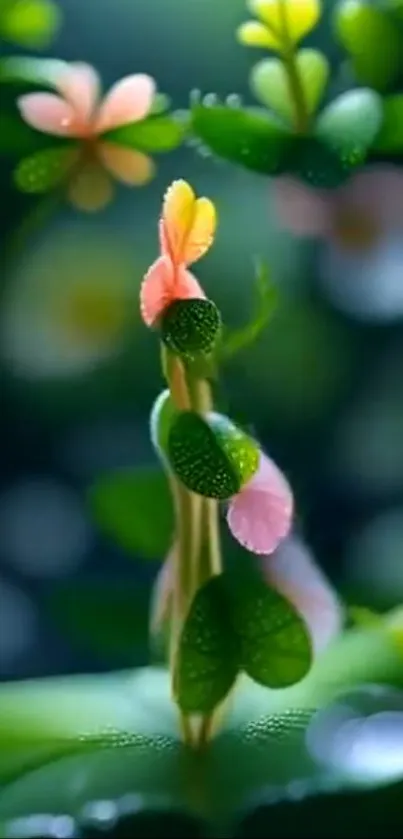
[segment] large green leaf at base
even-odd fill
[[[92,487],[89,494],[90,503],[94,517],[102,530],[111,537],[125,550],[147,558],[163,560],[170,546],[172,540],[174,524],[173,508],[167,479],[161,468],[144,468],[125,470],[100,478]]]
[[[271,113],[262,109],[244,109],[227,107],[223,105],[212,106],[197,104],[192,107],[192,119],[193,131],[200,139],[201,143],[208,147],[213,153],[227,160],[257,172],[269,175],[273,175],[282,171],[287,151],[292,141],[292,137],[286,127]]]
[[[87,802],[118,800],[129,793],[137,796],[138,809],[149,807],[156,800],[207,819],[214,825],[213,835],[229,835],[219,829],[237,820],[245,809],[255,807],[258,800],[272,791],[279,798],[290,798],[299,791],[300,796],[335,788],[361,791],[361,782],[332,773],[317,763],[306,750],[305,731],[314,711],[324,707],[342,692],[364,682],[392,683],[403,686],[403,670],[401,654],[383,627],[347,632],[326,655],[319,659],[307,678],[294,687],[276,691],[263,689],[242,678],[229,705],[225,722],[208,749],[196,756],[181,745],[176,707],[170,697],[169,678],[164,670],[147,668],[133,673],[67,678],[3,685],[0,691],[0,767],[3,786],[0,790],[0,823],[28,814],[49,812],[70,814],[80,819]],[[375,792],[371,789],[365,798],[366,806],[370,806]],[[328,818],[334,807],[329,797],[326,808]],[[335,835],[326,831],[329,823],[323,823],[324,835]],[[276,834],[283,823],[276,819]]]

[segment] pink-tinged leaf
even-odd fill
[[[259,467],[255,475],[231,501],[227,514],[228,525],[234,537],[243,547],[256,554],[271,554],[288,534],[291,527],[293,512],[293,498],[291,489],[286,479],[271,459],[261,453]]]
[[[101,105],[95,127],[98,134],[105,132],[126,124],[144,119],[151,109],[155,92],[155,82],[150,76],[143,74],[136,74],[124,78],[113,86]]]
[[[332,205],[330,197],[327,197],[323,191],[315,190],[291,178],[280,178],[274,183],[273,190],[275,208],[281,224],[287,229],[298,236],[314,237],[326,235],[331,228],[332,214]]]
[[[178,299],[205,298],[204,293],[195,277],[183,267],[175,268],[168,256],[162,256],[157,259],[150,268],[144,278],[140,293],[140,306],[142,318],[147,326],[152,326],[168,305]]]
[[[155,166],[153,160],[149,157],[141,152],[131,149],[125,148],[114,143],[100,142],[97,148],[98,155],[104,167],[119,181],[127,185],[138,186],[145,185],[151,180],[155,173]]]
[[[79,132],[79,127],[73,107],[59,96],[49,93],[35,93],[22,96],[16,101],[21,114],[26,123],[37,130],[44,133],[57,136],[76,137]]]
[[[91,65],[80,62],[74,62],[61,67],[55,79],[55,85],[58,91],[67,101],[73,108],[79,120],[88,126],[94,114],[98,102],[100,89],[100,82],[99,75]]]
[[[337,594],[320,568],[315,562],[308,549],[302,542],[294,538],[289,538],[280,545],[274,554],[261,560],[261,566],[263,574],[268,583],[291,602],[304,619],[310,631],[314,650],[316,654],[320,653],[341,631],[343,623],[343,610]]]

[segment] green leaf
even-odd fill
[[[109,580],[105,582],[95,582],[63,583],[54,588],[47,600],[50,613],[63,632],[67,633],[75,643],[112,660],[118,664],[129,664],[140,651],[144,653],[148,646],[148,610],[150,599],[150,587],[143,584]]]
[[[239,669],[237,640],[232,630],[231,617],[228,608],[228,601],[221,577],[215,577],[198,591],[192,605],[182,633],[178,651],[174,682],[174,691],[179,705],[185,713],[209,713],[224,700],[234,683]]]
[[[346,0],[336,6],[334,17],[335,31],[340,42],[350,56],[356,77],[359,82],[382,91],[387,89],[396,82],[402,69],[403,63],[403,34],[388,13],[383,9],[360,0]]]
[[[42,49],[50,43],[60,28],[62,19],[59,7],[53,0],[15,0],[2,14],[0,25],[2,37],[24,47]]]
[[[306,730],[314,712],[324,707],[342,692],[365,682],[403,686],[402,660],[388,634],[378,627],[346,631],[323,656],[318,658],[306,679],[290,688],[270,691],[241,676],[233,693],[222,726],[204,753],[195,755],[181,745],[177,709],[172,702],[169,674],[163,669],[151,668],[106,675],[65,677],[34,682],[28,681],[0,686],[0,776],[4,784],[0,794],[0,822],[34,813],[65,813],[81,818],[85,804],[98,800],[115,801],[129,794],[135,796],[139,810],[158,800],[207,817],[216,830],[218,823],[233,827],[244,808],[252,806],[258,795],[272,791],[283,801],[298,792],[302,796],[329,789],[330,782],[350,792],[347,798],[350,808],[355,801],[355,780],[335,777],[314,761],[306,748]],[[336,816],[341,803],[338,795],[323,798],[324,818],[315,835],[336,835],[329,828],[329,812]],[[270,811],[280,835],[294,835],[295,823],[289,817],[300,809],[284,812],[280,806]],[[382,809],[382,790],[370,789],[360,805],[374,806],[374,817],[380,808],[383,825],[388,811]],[[348,820],[349,810],[344,806],[342,815]],[[256,835],[253,830],[241,835]]]
[[[77,159],[77,150],[70,145],[66,147],[56,147],[37,152],[33,155],[22,160],[13,172],[16,185],[21,191],[32,194],[43,194],[62,184],[71,171]]]
[[[50,89],[54,89],[56,79],[60,72],[68,66],[67,62],[57,59],[32,58],[23,56],[12,56],[2,59],[0,65],[0,83],[18,84],[22,83],[34,87],[40,87]]]
[[[403,149],[403,94],[398,94],[387,97],[384,101],[384,115],[382,127],[376,139],[373,150],[387,154],[400,154]]]
[[[292,155],[290,156],[288,168],[289,172],[316,188],[332,189],[347,181],[351,173],[351,166],[323,142],[315,138],[309,137],[301,137],[294,147]]]
[[[163,342],[175,353],[186,358],[192,359],[198,356],[211,354],[218,340],[221,331],[222,323],[220,312],[212,300],[205,299],[179,299],[170,304],[164,311],[161,320],[161,333]]]
[[[157,92],[154,97],[150,113],[152,115],[159,115],[163,113],[169,109],[171,105],[171,101],[170,97],[163,93]]]
[[[171,544],[174,526],[174,517],[171,497],[167,480],[163,470],[156,468],[148,467],[129,470],[123,470],[100,479],[90,490],[89,499],[94,516],[101,529],[112,538],[126,551],[151,559],[163,559]]]
[[[109,132],[105,136],[109,141],[142,151],[150,153],[167,152],[177,148],[183,141],[185,132],[184,127],[180,122],[168,116],[152,116],[142,121],[129,124]]]
[[[231,498],[251,478],[258,468],[259,456],[258,448],[253,440],[230,421],[227,417],[214,413],[204,417],[191,411],[181,411],[175,418],[170,429],[168,441],[169,464],[185,486],[194,493],[210,498],[225,500]]]
[[[344,93],[328,105],[318,118],[315,133],[317,138],[326,144],[329,149],[334,152],[347,167],[353,167],[363,162],[381,127],[383,115],[382,102],[380,96],[370,89],[358,89]]]
[[[233,358],[237,353],[253,344],[266,327],[275,309],[277,302],[277,289],[271,280],[270,271],[267,265],[262,261],[257,261],[254,289],[255,293],[255,300],[252,317],[245,325],[237,329],[225,333],[218,351],[218,358],[223,361]]]
[[[49,147],[49,137],[34,130],[27,125],[18,115],[9,113],[0,113],[0,154],[20,158],[29,154],[36,150]]]
[[[253,68],[251,76],[251,87],[254,94],[260,102],[270,108],[292,125],[295,120],[295,104],[290,90],[288,76],[283,62],[276,58],[269,58],[261,61]],[[309,114],[315,113],[321,101],[328,81],[330,69],[329,64],[325,56],[317,50],[309,49],[303,49],[296,54],[296,66],[303,91],[306,108]]]
[[[218,156],[257,172],[273,175],[283,171],[284,160],[292,142],[292,137],[287,128],[273,115],[264,110],[246,110],[219,105],[213,106],[198,104],[192,107],[193,131],[209,149]]]
[[[166,389],[159,394],[154,403],[150,417],[150,426],[151,440],[158,455],[165,461],[168,451],[168,442],[169,434],[172,423],[178,412],[178,410],[174,404],[171,397],[170,390]]]
[[[270,688],[284,688],[301,680],[308,672],[312,663],[312,650],[309,632],[305,624],[292,605],[255,573],[240,574],[232,588],[232,617],[240,642],[240,660],[242,669],[256,682]]]

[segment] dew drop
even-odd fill
[[[226,97],[226,102],[227,106],[233,108],[237,108],[241,107],[242,103],[242,100],[239,94],[234,93],[230,94]]]
[[[203,104],[207,107],[212,107],[218,104],[218,98],[217,94],[213,93],[209,93],[204,96],[203,100]]]

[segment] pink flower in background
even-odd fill
[[[57,71],[49,72],[49,83],[53,84],[57,93],[40,92],[24,95],[17,100],[22,117],[30,126],[43,133],[79,141],[77,156],[69,182],[68,192],[71,202],[81,209],[90,210],[100,209],[108,203],[113,194],[112,176],[122,183],[139,186],[148,182],[154,173],[154,165],[151,158],[139,151],[121,146],[107,139],[107,133],[113,129],[142,120],[148,116],[152,107],[155,90],[155,82],[149,75],[137,74],[123,78],[113,86],[102,100],[100,94],[100,79],[94,68],[84,62],[59,65]]]
[[[261,452],[259,467],[251,479],[229,503],[227,514],[228,525],[235,539],[244,547],[251,552],[264,555],[271,554],[288,534],[291,528],[293,512],[293,497],[291,489],[285,477],[271,459]]]
[[[366,250],[372,247],[384,233],[393,229],[402,230],[403,224],[403,172],[396,167],[388,166],[373,166],[359,172],[346,184],[334,190],[316,190],[292,178],[279,178],[274,185],[274,201],[279,218],[284,227],[299,236],[325,238],[336,242],[346,249],[355,251]]]

